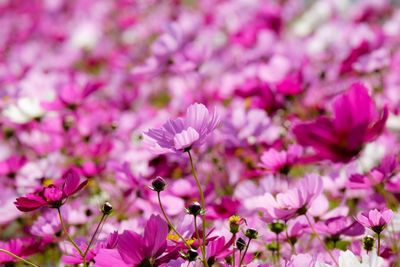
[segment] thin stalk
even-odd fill
[[[163,207],[160,196],[160,192],[157,192],[157,195],[160,208],[164,217],[172,231],[180,238],[189,249],[191,249],[191,247],[187,242],[185,238],[180,234],[172,224],[169,219]]]
[[[190,161],[192,173],[194,177],[196,183],[200,194],[202,210],[203,210],[202,219],[203,243],[202,241],[202,244],[201,249],[203,258],[203,262],[205,267],[208,267],[208,265],[205,252],[206,251],[205,247],[206,243],[206,226],[205,207],[205,202],[204,193],[198,178],[197,172],[196,172],[192,156],[190,150],[187,150],[188,153]]]
[[[377,247],[377,255],[379,258],[380,254],[381,241],[381,237],[380,233],[377,233],[378,246]]]
[[[39,266],[27,260],[22,258],[15,254],[9,251],[2,249],[0,249],[0,252],[4,253],[24,263],[34,267],[39,267]]]
[[[199,233],[197,225],[197,216],[194,216],[194,227],[196,235],[196,237],[200,246],[201,242],[200,244],[201,240],[199,234]],[[203,262],[204,265],[204,261],[203,261],[204,259],[200,260]]]
[[[240,259],[239,266],[240,267],[242,266],[242,261],[243,263],[244,257],[245,257],[249,247],[251,240],[250,238],[249,238],[247,243],[243,254]]]
[[[329,249],[328,249],[318,233],[316,231],[312,224],[310,219],[309,218],[307,214],[304,214],[311,229],[321,244],[327,252],[337,267],[339,267],[339,265],[335,258]]]
[[[97,226],[93,235],[92,236],[90,241],[86,249],[83,254],[83,263],[85,267],[86,265],[86,258],[88,251],[89,253],[90,248],[93,243],[98,232],[100,228],[100,227],[105,220],[107,216],[107,214],[103,213],[103,214],[100,221]]]
[[[63,219],[61,213],[60,208],[57,208],[58,213],[60,222],[64,233],[69,241],[75,248],[78,252],[81,257],[83,257],[83,253],[81,249],[79,247],[74,241],[69,234],[67,230]]]
[[[236,244],[235,246],[236,242],[236,234],[233,234],[233,252],[232,256],[233,254],[232,261],[232,267],[235,267],[235,262],[236,246],[235,248]]]
[[[276,238],[277,248],[277,259],[279,263],[280,255],[280,249],[279,238],[279,234],[276,234]]]
[[[290,239],[288,232],[288,226],[285,222],[285,234],[287,241],[290,244],[291,248],[291,253],[295,255],[297,254],[296,251],[295,246]]]

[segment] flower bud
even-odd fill
[[[236,247],[237,247],[239,251],[241,251],[246,247],[246,243],[244,239],[240,237],[240,238],[237,239],[236,243]]]
[[[268,226],[271,231],[276,234],[279,234],[285,230],[285,224],[281,222],[275,222],[268,225]]]
[[[193,249],[189,249],[187,253],[187,260],[190,262],[192,262],[196,260],[198,256],[198,252],[197,251]]]
[[[372,248],[373,250],[375,240],[374,239],[372,236],[368,236],[364,237],[362,241],[363,245],[363,247],[367,252],[372,251]]]
[[[244,223],[244,219],[237,215],[232,215],[229,219],[229,224],[230,232],[233,234],[235,234],[239,232],[239,226]]]
[[[150,189],[156,192],[160,192],[165,190],[166,184],[166,182],[162,177],[158,176],[156,178],[152,180],[151,184]]]
[[[279,243],[275,242],[273,242],[269,244],[268,243],[267,248],[268,250],[274,252],[279,251]]]
[[[252,228],[248,228],[245,233],[246,234],[244,235],[250,239],[257,239],[258,235],[258,231]]]
[[[112,207],[111,203],[107,202],[105,202],[101,208],[101,212],[105,215],[109,215],[112,211],[113,207]]]
[[[201,205],[197,202],[192,202],[194,203],[190,204],[186,210],[188,213],[189,214],[194,216],[198,216],[198,215],[202,214],[202,209]]]

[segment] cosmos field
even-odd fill
[[[400,46],[400,10],[396,1],[381,0],[86,0],[0,0],[0,267],[30,266],[137,267],[391,267],[400,266]]]

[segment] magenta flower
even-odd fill
[[[87,262],[91,262],[101,249],[113,249],[116,247],[118,240],[118,233],[119,232],[115,231],[114,232],[110,234],[107,238],[107,239],[99,241],[95,244],[95,246],[90,248],[86,257]],[[83,259],[81,255],[79,255],[78,251],[74,249],[73,251],[72,249],[72,255],[66,255],[62,256],[62,261],[66,264],[76,265],[77,264],[83,263]],[[84,251],[88,248],[86,243],[82,243],[80,246],[80,250]]]
[[[333,110],[333,118],[322,116],[311,122],[298,124],[292,129],[300,145],[313,147],[316,153],[312,158],[316,160],[328,159],[334,162],[348,162],[362,150],[364,144],[375,140],[383,131],[388,115],[388,111],[386,107],[381,114],[377,111],[374,104],[365,87],[360,84],[353,84],[347,92],[337,97],[334,101],[332,106]]]
[[[225,238],[223,237],[219,237],[214,240],[208,243],[206,250],[206,254],[208,257],[207,261],[209,266],[213,266],[214,264],[218,263],[223,260],[233,252],[234,251],[230,250],[231,247],[234,241],[233,237],[227,242],[225,244]]]
[[[88,180],[86,180],[80,183],[80,177],[74,169],[70,169],[54,184],[44,187],[40,191],[36,193],[32,193],[22,197],[17,198],[15,202],[16,207],[21,211],[26,212],[32,211],[45,206],[48,206],[52,208],[58,208],[65,203],[66,199],[80,190],[87,184]]]
[[[393,215],[393,211],[389,209],[385,209],[381,211],[377,209],[373,209],[368,212],[364,212],[359,214],[357,217],[358,222],[363,225],[363,226],[371,229],[376,233],[378,234],[382,232],[385,227],[389,224],[392,219]]]
[[[349,178],[347,184],[349,188],[354,189],[370,189],[380,184],[385,184],[390,183],[390,179],[393,175],[396,168],[397,162],[395,155],[389,155],[383,159],[380,165],[372,169],[369,173],[364,175],[360,174],[352,174]]]
[[[9,178],[15,178],[16,175],[18,171],[27,161],[26,157],[22,156],[13,155],[11,156],[5,160],[0,162],[0,175],[4,175],[8,177]]]
[[[351,236],[355,236],[362,235],[365,230],[363,226],[359,223],[357,221],[353,221],[346,217],[340,216],[330,218],[323,222],[317,222],[314,227],[318,233],[334,237],[338,237],[342,235]]]
[[[144,133],[145,137],[147,137],[151,147],[157,152],[161,154],[171,152],[179,153],[187,151],[194,147],[202,145],[206,141],[206,137],[215,129],[219,121],[219,118],[215,110],[211,115],[207,108],[202,104],[195,103],[188,107],[186,117],[184,118],[178,118],[173,120],[169,120],[159,129],[151,129]]]
[[[169,252],[167,246],[168,225],[159,215],[152,215],[146,225],[143,236],[140,235],[132,231],[126,230],[119,236],[118,240],[117,249],[119,253],[119,257],[114,250],[105,249],[100,251],[99,254],[95,257],[96,267],[121,266],[160,266],[160,265],[178,257],[178,247]]]
[[[0,248],[11,252],[21,257],[26,257],[34,254],[41,250],[45,244],[41,241],[38,239],[30,237],[27,237],[23,238],[19,238],[8,240],[10,241],[4,242],[0,241]],[[4,253],[0,253],[0,263],[7,263],[19,261],[14,258]]]

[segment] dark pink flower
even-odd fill
[[[230,248],[231,248],[234,241],[232,237],[226,244],[225,242],[225,238],[223,237],[219,237],[214,240],[208,243],[206,250],[206,254],[208,258],[207,261],[209,266],[213,266],[213,264],[214,264],[222,260],[223,260],[233,252]]]
[[[54,184],[44,187],[40,191],[36,193],[32,193],[22,197],[17,198],[15,202],[16,207],[21,211],[26,212],[32,211],[42,207],[47,206],[54,208],[60,207],[65,201],[68,197],[74,194],[80,190],[87,184],[88,180],[81,182],[79,181],[81,180],[79,175],[74,169],[70,169]]]
[[[89,262],[93,260],[100,250],[101,249],[113,249],[116,247],[118,240],[118,233],[119,232],[115,231],[109,235],[107,239],[99,241],[92,247],[90,249],[87,254],[86,258],[87,262]],[[79,255],[78,251],[74,249],[73,251],[72,249],[72,255],[66,255],[62,256],[62,261],[66,264],[71,264],[71,265],[83,263],[83,259],[81,255]],[[85,243],[80,245],[80,249],[84,252],[87,248],[87,244]]]
[[[328,117],[322,116],[311,122],[298,124],[292,129],[300,145],[313,147],[316,153],[312,158],[316,160],[328,159],[335,162],[348,162],[362,150],[364,144],[375,140],[383,131],[388,115],[388,111],[386,107],[381,114],[378,112],[371,98],[368,94],[367,90],[362,84],[353,84],[347,92],[337,97],[333,102],[333,117]]]
[[[5,160],[0,162],[0,175],[4,175],[10,178],[14,178],[16,175],[18,171],[27,161],[26,157],[13,155],[14,156],[11,156]]]
[[[117,266],[160,266],[160,264],[169,262],[170,260],[178,257],[178,250],[174,249],[168,252],[167,245],[168,225],[159,215],[152,215],[148,221],[145,228],[144,233],[142,236],[133,231],[125,230],[119,237],[117,247],[118,255],[115,250],[106,249],[100,250],[99,254],[95,257],[96,267]]]
[[[323,222],[319,222],[315,224],[315,230],[321,234],[328,235],[334,237],[339,237],[340,235],[355,236],[362,235],[364,232],[364,227],[357,222],[358,221],[353,221],[346,217],[341,216],[337,216],[329,219]]]
[[[173,120],[169,120],[159,129],[151,129],[144,133],[154,151],[160,153],[164,153],[173,152],[178,153],[186,151],[193,147],[202,145],[206,141],[206,137],[215,129],[219,121],[219,118],[215,110],[211,115],[207,108],[202,104],[195,103],[188,107],[186,117],[184,118],[178,118]]]
[[[214,219],[224,219],[228,218],[233,215],[236,214],[240,206],[240,202],[237,200],[227,196],[223,196],[220,201],[217,201],[211,205],[210,206],[209,211],[207,214],[207,218]]]
[[[391,155],[384,158],[379,166],[374,168],[368,173],[363,175],[361,174],[354,174],[350,176],[347,184],[349,188],[356,189],[370,189],[377,185],[386,183],[390,179],[394,172],[396,168],[397,161],[395,156]]]
[[[26,238],[20,238],[12,239],[6,242],[1,242],[0,240],[0,248],[11,252],[21,257],[26,257],[36,253],[42,249],[43,245],[41,241],[35,238],[28,237]],[[0,253],[0,263],[17,262],[15,261],[19,261],[14,258],[4,253]]]

